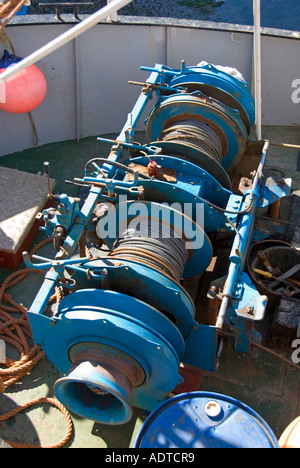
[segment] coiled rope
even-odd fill
[[[5,280],[0,288],[0,339],[10,344],[18,350],[20,354],[20,360],[16,361],[6,359],[5,365],[7,369],[0,368],[0,391],[4,389],[16,382],[30,371],[44,356],[44,352],[37,346],[31,346],[32,334],[30,325],[27,314],[27,309],[13,299],[11,295],[5,291],[23,280],[31,272],[36,271],[45,274],[45,272],[38,270],[31,270],[26,268],[13,273]],[[56,288],[55,293],[50,300],[60,300],[61,296],[59,288]],[[31,255],[35,253],[40,247],[50,241],[47,239],[33,249]],[[13,317],[14,312],[19,316]]]
[[[186,120],[184,121],[179,121],[168,126],[162,133],[160,137],[161,141],[167,142],[182,143],[196,147],[201,151],[207,154],[219,163],[221,163],[223,149],[221,140],[219,136],[213,128],[203,122],[199,121]]]
[[[154,268],[170,276],[177,281],[181,280],[188,257],[188,253],[185,247],[185,241],[183,237],[177,237],[178,233],[172,226],[164,225],[159,221],[146,219],[139,221],[139,229],[130,226],[121,234],[109,256],[121,258],[145,264]]]
[[[20,359],[15,361],[6,357],[5,368],[0,367],[0,393],[4,393],[7,387],[15,383],[32,370],[46,354],[36,345],[32,346],[32,334],[26,308],[16,302],[6,290],[23,280],[30,272],[46,273],[40,270],[31,270],[26,268],[12,273],[3,283],[0,289],[0,339],[16,348],[20,355]],[[72,422],[67,410],[60,403],[53,399],[49,398],[40,398],[31,401],[11,411],[0,416],[0,421],[5,421],[21,411],[31,406],[43,403],[54,405],[64,414],[67,424],[67,429],[65,437],[58,443],[46,448],[58,448],[65,444],[70,438],[72,431]],[[23,444],[7,441],[6,442],[10,445],[16,448],[45,448],[39,445]],[[62,296],[60,288],[56,287],[54,295],[50,298],[50,302],[56,300],[57,305],[60,301]],[[37,245],[32,251],[31,255],[35,253],[41,246],[51,241],[49,238]],[[17,314],[16,318],[13,314]]]
[[[73,428],[72,423],[71,417],[66,409],[61,403],[54,399],[50,398],[38,398],[18,407],[11,411],[3,415],[0,415],[0,422],[7,420],[12,417],[24,410],[32,406],[43,404],[49,404],[55,407],[60,410],[65,418],[67,426],[67,430],[65,435],[60,442],[54,444],[41,446],[37,444],[30,444],[22,443],[11,441],[4,441],[9,445],[14,448],[60,448],[71,438]]]
[[[24,5],[29,1],[27,0],[7,0],[3,1],[0,1],[0,31],[5,28],[5,27],[17,12],[21,10]],[[5,19],[6,20],[2,23],[3,22],[1,21]]]

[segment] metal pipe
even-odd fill
[[[262,140],[262,113],[261,109],[262,105],[261,77],[261,13],[260,0],[253,0],[254,29],[254,62],[255,84],[255,92],[256,114],[256,130],[257,140]]]
[[[0,75],[0,84],[4,83],[5,81],[24,69],[42,59],[69,42],[90,29],[100,21],[105,19],[123,7],[132,2],[132,0],[113,0],[113,1],[93,14],[88,18],[75,26],[68,31],[62,34],[25,58],[16,64],[10,67]]]
[[[117,12],[113,12],[115,13],[111,13],[108,18],[110,20],[108,21],[114,22],[118,21],[118,17]],[[114,1],[112,0],[107,0],[107,4],[110,4]]]
[[[271,142],[270,145],[272,146],[284,148],[295,149],[300,149],[300,145],[294,144],[283,143],[279,143]]]
[[[251,212],[244,214],[241,219],[238,228],[238,233],[235,237],[230,256],[230,263],[228,273],[223,292],[223,297],[216,322],[216,328],[221,330],[223,326],[227,311],[229,307],[231,298],[232,298],[239,273],[243,269],[246,257],[246,253],[251,237],[255,216],[256,204],[259,197],[260,183],[263,175],[263,171],[269,147],[269,141],[266,141],[263,148],[260,162],[254,179],[252,188],[247,195],[250,197],[252,208]]]
[[[257,188],[261,181],[263,176],[263,171],[267,156],[270,144],[270,143],[267,139],[263,147],[261,159],[257,170],[255,176],[253,183],[252,189],[252,193],[257,195],[258,197],[259,193],[255,193]]]
[[[261,182],[263,175],[263,171],[269,147],[269,141],[266,141],[263,148],[260,162],[256,171],[255,177],[253,181],[252,187],[245,195],[245,201],[244,203],[250,207],[249,212],[244,214],[240,221],[238,228],[239,234],[235,239],[230,256],[230,262],[238,264],[242,264],[245,259],[245,252],[248,246],[249,233],[252,231],[254,220],[254,215],[256,208],[256,204],[260,194],[259,194]]]

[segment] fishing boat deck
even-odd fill
[[[225,341],[218,372],[214,373],[203,372],[201,381],[197,390],[217,392],[237,399],[253,408],[270,426],[278,438],[286,427],[300,414],[300,374],[298,370],[270,353],[260,350],[256,358],[249,354],[237,353],[230,342]],[[82,176],[85,163],[92,157],[108,155],[110,148],[109,144],[101,143],[94,137],[76,141],[72,141],[50,144],[1,157],[0,166],[16,169],[33,174],[43,171],[43,161],[50,161],[50,176],[56,181],[56,193],[67,193],[74,196],[78,194],[78,187],[66,184],[64,180]],[[0,422],[0,439],[44,445],[54,444],[64,437],[66,428],[64,417],[58,410],[47,405],[40,405],[17,415],[5,422]],[[106,426],[71,414],[74,428],[71,438],[63,447],[70,448],[131,448],[146,415],[141,409],[135,409],[131,422],[121,426]],[[4,393],[0,394],[0,414],[7,412],[33,399],[54,396],[53,386],[60,374],[45,356],[33,369],[18,382],[8,387]],[[300,196],[300,180],[299,149],[271,146],[265,170],[265,176],[274,175],[293,178],[292,196],[282,204],[281,218],[287,220],[290,215],[292,200]],[[188,283],[187,288],[195,300],[198,318],[202,320],[207,311],[206,291],[211,279],[226,274],[227,259],[226,254],[229,249],[222,246],[215,250],[216,265],[202,277]],[[29,308],[44,279],[41,274],[34,272],[8,290],[15,300]],[[300,146],[300,127],[275,127],[269,126],[263,128],[263,138],[268,139],[273,143],[288,143]],[[285,231],[279,237],[295,245],[296,231],[291,232],[290,225],[282,223]],[[40,254],[46,256],[54,256],[51,244],[41,247]],[[273,349],[287,358],[291,359],[292,349]],[[0,267],[0,284],[12,271]],[[45,236],[39,232],[31,247],[37,245]],[[267,327],[273,311],[269,310],[263,325]],[[144,133],[137,131],[136,140],[143,143]],[[7,352],[15,353],[8,345]],[[262,343],[266,344],[266,334]],[[105,135],[111,138],[115,135]]]

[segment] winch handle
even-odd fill
[[[90,257],[74,258],[72,259],[54,260],[44,257],[37,255],[33,255],[30,259],[30,254],[26,251],[22,253],[24,262],[27,267],[31,269],[36,269],[40,270],[53,269],[57,271],[63,271],[66,266],[70,266],[77,264],[82,264],[90,261]],[[41,260],[41,263],[32,263],[31,259]]]

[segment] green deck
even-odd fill
[[[221,357],[219,372],[212,374],[204,372],[199,390],[218,392],[240,400],[254,409],[263,417],[273,430],[278,438],[288,424],[300,415],[300,374],[298,370],[266,352],[260,350],[258,358],[235,352],[230,344],[226,343]],[[63,181],[83,176],[83,169],[87,160],[96,156],[108,156],[110,145],[100,144],[94,137],[77,142],[71,141],[43,146],[6,156],[0,159],[0,165],[33,173],[43,171],[43,162],[47,160],[50,164],[50,176],[56,180],[56,193],[66,192],[71,195],[76,195],[78,187],[69,185]],[[65,420],[56,409],[43,405],[20,414],[5,422],[0,422],[0,438],[22,442],[48,444],[58,442],[65,434]],[[132,420],[124,426],[106,426],[72,415],[74,429],[72,438],[64,447],[77,448],[122,448],[131,447],[145,416],[141,410],[135,408]],[[0,395],[0,415],[34,398],[53,396],[53,385],[59,376],[57,370],[45,357],[31,373],[15,384],[7,388],[6,392]],[[265,171],[266,176],[273,174],[293,178],[293,191],[295,196],[300,195],[300,175],[298,164],[299,150],[272,147]],[[29,307],[42,282],[42,276],[33,272],[21,283],[15,286],[9,291],[17,301]],[[288,128],[266,127],[263,136],[274,142],[300,144],[300,129],[295,127]],[[195,285],[200,288],[196,303],[198,312],[203,314],[202,297],[206,276],[203,281]],[[0,269],[0,282],[4,280],[11,271]],[[52,255],[51,247],[45,246],[41,251],[42,255]],[[45,237],[40,233],[33,244],[37,243]],[[287,357],[291,358],[291,352],[278,350]],[[144,138],[143,134],[137,134],[136,139],[140,141]],[[288,210],[288,203],[282,208]],[[195,296],[197,292],[193,285]]]

